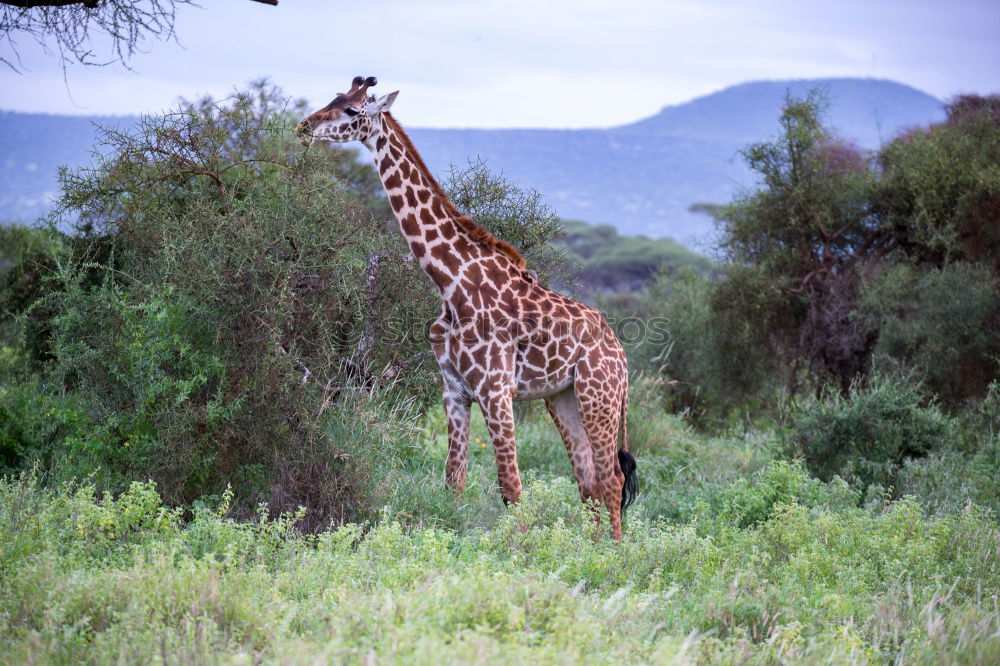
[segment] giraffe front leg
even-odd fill
[[[448,426],[449,449],[446,466],[446,482],[455,493],[463,493],[466,482],[467,456],[467,448],[469,433],[471,400],[465,395],[457,394],[446,391],[443,396],[443,400]]]
[[[503,388],[480,398],[479,402],[493,443],[496,458],[500,491],[505,504],[517,503],[522,489],[518,465],[514,429],[514,421],[511,392]]]

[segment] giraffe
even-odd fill
[[[377,98],[367,94],[377,79],[356,77],[348,93],[340,93],[326,106],[306,117],[295,129],[305,145],[316,139],[341,143],[359,140],[372,154],[394,214],[411,253],[437,289],[441,300],[440,314],[430,328],[430,343],[441,372],[449,443],[445,480],[457,494],[465,489],[471,403],[479,404],[490,434],[496,458],[500,494],[507,505],[518,500],[522,489],[515,444],[513,401],[542,399],[565,444],[582,500],[593,508],[595,521],[600,525],[599,502],[607,506],[613,540],[622,540],[621,515],[638,493],[635,459],[628,453],[626,419],[628,395],[627,362],[621,345],[601,312],[541,286],[517,250],[460,212],[439,186],[401,126],[389,111],[399,91]]]

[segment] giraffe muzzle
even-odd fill
[[[303,121],[296,126],[293,133],[296,137],[300,137],[302,145],[307,147],[311,144],[315,137],[313,136],[311,128],[307,122]]]

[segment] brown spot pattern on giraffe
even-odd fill
[[[405,133],[387,111],[363,122],[358,118],[344,124],[340,136],[363,134],[362,139],[372,150],[391,204],[410,249],[442,294],[442,313],[430,329],[430,343],[442,371],[442,389],[449,434],[446,479],[459,492],[464,487],[470,403],[479,402],[494,444],[501,494],[505,501],[517,501],[521,490],[511,400],[542,397],[565,443],[582,499],[602,499],[608,510],[613,538],[621,540],[621,501],[624,478],[617,459],[618,434],[627,405],[627,368],[623,349],[600,312],[538,285],[525,271],[523,259],[517,250],[460,213],[444,194]]]

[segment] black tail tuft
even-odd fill
[[[633,456],[627,451],[623,449],[619,449],[618,454],[618,461],[625,478],[622,494],[621,503],[621,507],[623,511],[632,504],[639,492],[639,482],[636,470],[636,462]]]

